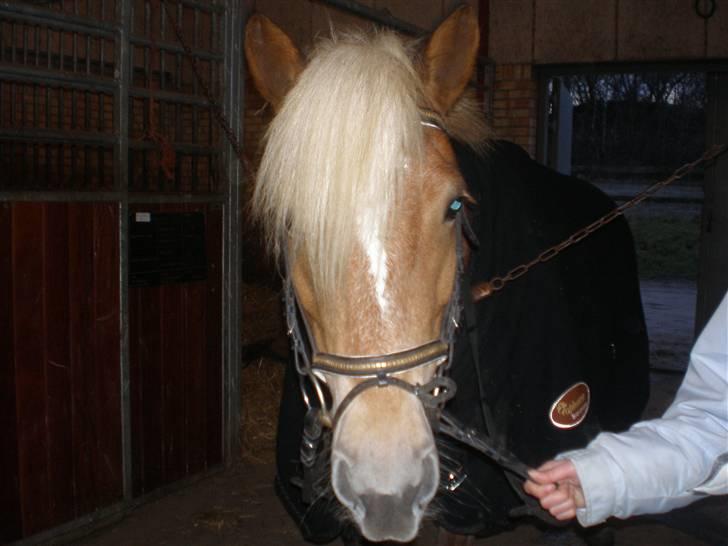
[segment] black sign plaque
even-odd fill
[[[134,212],[129,219],[129,287],[151,286],[207,280],[207,262],[205,242],[205,214],[198,212],[170,213],[144,212]]]

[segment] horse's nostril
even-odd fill
[[[418,488],[416,502],[415,506],[423,512],[435,494],[439,483],[439,462],[436,450],[432,450],[422,459],[422,478]]]
[[[352,485],[350,473],[351,469],[349,464],[344,458],[334,456],[332,459],[332,484],[336,495],[343,504],[358,516],[360,514],[363,516],[365,509],[358,500],[358,496]]]

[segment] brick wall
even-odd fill
[[[515,64],[497,64],[495,71],[494,91],[490,116],[496,137],[514,142],[520,145],[533,157],[536,151],[537,117],[537,100],[538,88],[531,64]]]

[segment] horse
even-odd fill
[[[478,50],[478,20],[470,8],[462,6],[445,19],[425,42],[408,41],[390,31],[342,34],[320,41],[306,59],[281,28],[260,13],[252,16],[246,25],[245,54],[254,85],[276,112],[266,135],[251,207],[284,274],[286,312],[296,360],[286,376],[278,434],[278,493],[308,540],[329,541],[346,529],[346,519],[370,542],[414,540],[434,498],[451,491],[434,511],[442,527],[460,534],[482,534],[503,528],[503,516],[482,498],[495,491],[496,503],[514,504],[511,486],[488,461],[438,437],[436,421],[445,402],[469,425],[489,432],[506,449],[518,449],[528,464],[535,464],[565,445],[577,445],[595,434],[600,422],[588,411],[591,398],[596,406],[608,406],[608,396],[586,383],[608,384],[610,378],[585,378],[578,365],[565,364],[566,373],[550,373],[547,365],[535,372],[542,377],[560,376],[532,399],[550,406],[556,394],[564,409],[581,414],[562,423],[513,425],[532,401],[516,400],[519,379],[508,378],[508,359],[525,359],[519,343],[499,343],[482,333],[518,331],[529,351],[548,353],[546,338],[560,328],[530,311],[522,289],[493,299],[498,301],[469,313],[478,326],[463,319],[473,271],[492,270],[514,256],[470,226],[494,228],[502,200],[522,203],[546,192],[546,184],[525,194],[519,179],[540,178],[543,172],[506,167],[517,182],[494,197],[472,182],[474,178],[497,178],[492,172],[482,172],[487,157],[524,160],[511,146],[491,140],[483,116],[468,89]],[[576,266],[553,281],[546,272],[531,274],[529,297],[546,293],[555,316],[582,313],[571,325],[582,332],[559,332],[552,344],[570,348],[558,351],[572,362],[582,357],[611,360],[596,375],[610,375],[621,359],[633,367],[634,396],[625,395],[626,421],[637,418],[644,401],[646,379],[644,323],[627,252],[625,278],[613,279],[629,312],[634,343],[627,351],[590,321],[592,298],[565,293],[560,283],[591,260],[561,261]],[[305,467],[318,467],[324,455],[331,489],[342,510],[332,509],[330,502],[291,487],[300,454]],[[512,216],[522,218],[522,239],[498,232],[499,241],[515,241],[522,253],[541,243],[530,207],[513,205]],[[528,457],[519,443],[531,430],[549,440]],[[323,456],[315,444],[323,427],[330,446]],[[510,401],[497,393],[499,381],[512,396]],[[607,274],[600,258],[591,273]],[[598,208],[611,206],[590,193]],[[544,225],[544,232],[554,235],[554,226]],[[564,390],[564,380],[579,388]],[[530,324],[531,313],[543,322]],[[489,363],[482,368],[477,353]],[[495,363],[505,369],[487,369]]]

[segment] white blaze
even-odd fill
[[[379,223],[365,216],[361,220],[359,226],[359,237],[369,263],[369,273],[372,279],[376,300],[383,316],[387,315],[388,307],[388,301],[386,297],[386,287],[388,274],[387,261],[387,254],[380,236]]]

